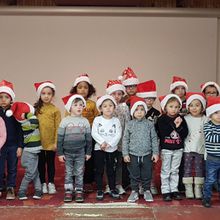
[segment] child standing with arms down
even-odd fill
[[[160,98],[162,111],[165,112],[158,119],[157,124],[156,122],[156,127],[160,141],[161,155],[162,162],[161,173],[161,190],[163,197],[163,201],[170,201],[173,199],[178,200],[182,199],[178,191],[179,173],[179,167],[181,162],[183,151],[184,144],[184,140],[188,134],[188,130],[187,125],[185,120],[182,116],[178,115],[182,105],[182,101],[177,95],[173,94],[169,94]]]
[[[132,191],[128,199],[128,202],[134,202],[138,200],[138,196],[139,184],[143,184],[142,185],[144,192],[144,197],[145,201],[152,202],[153,198],[150,191],[150,186],[152,175],[152,161],[157,162],[159,157],[158,156],[159,152],[158,145],[158,138],[155,129],[154,124],[145,118],[147,111],[147,107],[144,99],[135,96],[131,98],[131,113],[133,120],[129,121],[126,126],[124,135],[123,140],[123,153],[124,161],[128,164],[128,168],[130,175],[131,187]]]
[[[211,207],[212,186],[216,182],[218,182],[218,187],[220,190],[220,184],[218,181],[218,177],[217,175],[220,171],[220,97],[208,97],[207,101],[207,105],[206,114],[210,119],[204,126],[205,143],[206,153],[207,151],[206,168],[206,175],[204,187],[203,192],[203,206],[208,207],[206,208]]]
[[[71,202],[73,198],[73,191],[75,194],[75,202],[84,202],[83,191],[83,186],[84,166],[85,160],[89,160],[91,156],[92,146],[92,140],[90,130],[90,126],[89,122],[86,118],[82,117],[82,112],[86,105],[86,101],[84,99],[81,95],[76,94],[74,95],[70,95],[63,98],[66,110],[71,114],[65,117],[61,122],[58,131],[58,156],[60,162],[65,162],[66,171],[65,174],[65,183],[64,187],[65,189],[65,193],[64,202]],[[73,181],[76,185],[74,187]]]
[[[98,99],[96,104],[97,108],[101,112],[101,116],[96,117],[93,123],[92,130],[92,136],[96,142],[95,147],[94,155],[95,165],[95,172],[97,187],[97,193],[96,200],[103,200],[104,196],[103,189],[103,184],[102,180],[104,171],[104,166],[106,166],[107,177],[108,179],[108,183],[110,190],[110,194],[113,198],[118,199],[119,197],[118,191],[116,189],[116,185],[115,176],[116,168],[117,152],[118,144],[120,140],[122,131],[120,122],[118,118],[113,117],[114,111],[117,105],[113,97],[109,95],[104,95]]]
[[[23,136],[21,126],[16,120],[13,116],[9,117],[6,116],[6,112],[11,106],[15,98],[15,94],[13,88],[13,84],[4,80],[0,82],[0,115],[4,120],[7,132],[7,136],[6,141],[2,148],[1,147],[0,162],[0,196],[4,188],[4,181],[3,181],[5,173],[5,165],[7,160],[7,172],[6,193],[6,199],[11,200],[15,199],[15,191],[14,189],[16,185],[17,165],[17,158],[21,156],[23,143]]]
[[[61,114],[59,110],[52,102],[53,98],[55,94],[55,85],[50,81],[43,81],[45,82],[35,83],[34,85],[36,89],[37,94],[39,98],[37,102],[36,102],[34,106],[36,111],[36,115],[39,121],[39,127],[42,147],[43,147],[39,155],[39,163],[38,167],[42,186],[42,193],[56,194],[56,190],[54,182],[55,170],[55,158],[57,146],[57,134],[58,128],[61,118]],[[46,179],[46,169],[48,176],[48,184],[47,186]]]
[[[206,116],[204,114],[205,109],[206,105],[206,101],[204,95],[201,93],[186,93],[186,107],[188,110],[189,114],[184,117],[186,121],[188,128],[188,135],[185,140],[184,147],[184,171],[183,182],[185,186],[185,192],[186,198],[193,199],[191,198],[201,199],[202,197],[202,188],[204,181],[204,163],[205,143],[204,138],[203,127],[207,120]],[[192,172],[194,167],[195,175],[193,179]],[[193,188],[193,182],[194,184],[194,191]]]

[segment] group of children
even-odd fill
[[[25,169],[25,173],[18,191],[18,197],[21,201],[26,199],[28,184],[33,181],[35,190],[33,199],[40,199],[43,193],[55,194],[56,190],[54,182],[56,152],[61,163],[65,163],[64,202],[71,202],[74,198],[76,202],[84,202],[84,184],[91,184],[95,180],[97,189],[96,200],[103,200],[106,192],[113,198],[119,199],[129,185],[132,190],[127,202],[136,202],[142,193],[146,202],[153,202],[153,195],[158,193],[154,180],[155,172],[154,164],[161,158],[162,163],[160,175],[161,181],[161,192],[164,201],[179,200],[183,198],[179,192],[181,181],[184,185],[186,198],[193,199],[202,199],[202,203],[206,208],[211,206],[212,187],[216,182],[220,190],[220,86],[214,82],[208,82],[202,85],[200,93],[187,92],[188,88],[185,78],[173,77],[173,81],[170,86],[170,94],[159,97],[161,108],[161,112],[152,107],[157,97],[156,85],[153,80],[140,83],[136,75],[131,68],[126,68],[118,80],[109,80],[106,87],[106,94],[98,98],[96,103],[89,98],[97,92],[87,74],[82,74],[76,78],[68,96],[62,98],[66,111],[65,117],[61,120],[61,113],[52,103],[56,88],[52,81],[47,81],[35,84],[38,100],[34,106],[23,102],[14,102],[15,96],[12,83],[3,80],[0,84],[0,180],[0,196],[6,187],[6,199],[15,199],[15,188],[17,169],[17,158],[21,155],[21,164]],[[104,192],[103,182],[108,183]],[[7,173],[5,167],[7,161]],[[46,179],[46,170],[48,175]]]

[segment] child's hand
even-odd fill
[[[17,157],[21,157],[22,153],[22,148],[20,146],[17,150],[16,155],[17,153]]]
[[[91,155],[85,155],[85,160],[88,161],[91,157]]]
[[[152,155],[152,156],[151,160],[155,163],[157,163],[158,159],[159,161],[159,156],[157,155]]]
[[[124,156],[124,161],[125,163],[129,163],[130,161],[130,156],[128,155],[126,156]]]
[[[103,142],[100,146],[101,150],[105,151],[107,147],[107,143],[105,142]]]
[[[176,126],[177,129],[181,124],[182,122],[182,118],[180,116],[178,117],[174,120],[174,122]]]
[[[63,155],[59,156],[58,157],[59,161],[61,162],[65,162],[65,156]]]

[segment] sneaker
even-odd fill
[[[72,191],[71,190],[67,190],[65,191],[64,202],[72,202],[73,196],[72,195]]]
[[[21,200],[27,200],[28,199],[25,193],[26,192],[18,192],[18,199]]]
[[[98,190],[96,195],[96,199],[100,201],[104,199],[104,194],[102,190]]]
[[[56,192],[55,184],[53,183],[48,183],[48,194],[56,194],[57,190]]]
[[[179,192],[173,192],[172,194],[172,198],[175,200],[182,200],[182,198]]]
[[[139,193],[140,195],[144,195],[144,191],[142,185],[140,185],[139,188]]]
[[[75,202],[82,203],[80,202],[84,202],[84,198],[83,193],[82,191],[76,191],[75,194]]]
[[[128,198],[127,202],[133,203],[137,201],[139,198],[138,192],[137,192],[133,190],[132,189],[130,196]]]
[[[43,194],[47,194],[48,192],[47,184],[45,183],[43,183],[42,186],[42,190]]]
[[[125,194],[126,193],[123,187],[121,186],[123,185],[116,185],[116,189],[118,190],[119,195]]]
[[[211,203],[210,199],[207,199],[203,198],[202,203],[203,206],[207,208],[210,208],[211,207]]]
[[[117,199],[121,198],[120,197],[120,196],[117,190],[111,190],[109,194],[112,198]]]
[[[104,192],[104,194],[109,194],[110,192],[109,184],[108,186],[107,184]]]
[[[167,202],[172,201],[171,194],[169,193],[164,193],[166,194],[162,194],[163,198],[164,201]]]
[[[153,196],[154,195],[158,195],[158,191],[156,187],[157,186],[152,186],[151,185],[150,190]]]
[[[8,187],[7,189],[6,200],[14,200],[15,199],[15,195],[14,188],[12,187]]]
[[[150,190],[146,190],[144,193],[144,198],[146,202],[153,202],[153,200],[154,202],[153,197],[151,193]]]
[[[33,194],[33,199],[34,199],[38,200],[42,198],[42,192],[40,191],[35,191],[34,196]]]

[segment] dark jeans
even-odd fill
[[[48,181],[48,182],[53,183],[54,183],[55,169],[55,157],[56,153],[53,151],[49,151],[41,150],[41,152],[39,154],[39,160],[38,167],[40,180],[42,184],[46,182],[46,169],[47,167]]]
[[[117,151],[111,152],[111,153],[99,150],[95,151],[94,152],[95,169],[95,173],[97,188],[98,190],[102,190],[103,188],[103,181],[102,181],[104,172],[104,168],[106,165],[106,170],[108,181],[109,186],[110,190],[114,190],[115,188],[116,171],[117,157]]]
[[[0,191],[3,190],[4,184],[3,182],[5,173],[5,165],[7,160],[7,178],[6,187],[15,187],[16,185],[17,166],[17,160],[18,162],[17,155],[17,146],[13,146],[9,147],[7,146],[3,146],[0,153]]]

